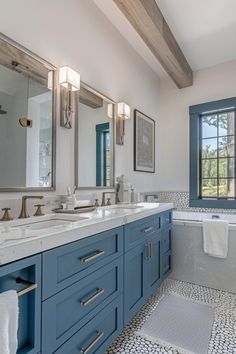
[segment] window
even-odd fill
[[[110,157],[111,153],[110,152],[110,136],[109,123],[104,123],[96,125],[96,186],[100,186],[109,187],[110,185]]]
[[[236,109],[236,98],[229,99],[193,106],[190,107],[190,206],[198,207],[223,208],[236,208],[236,200],[235,155],[235,131]]]

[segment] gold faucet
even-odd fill
[[[101,206],[105,206],[106,205],[105,198],[106,194],[115,194],[115,204],[117,204],[121,201],[119,201],[118,192],[103,192],[102,195],[102,201]],[[107,205],[111,205],[110,200]]]
[[[20,215],[19,214],[19,219],[24,218],[28,218],[29,216],[27,211],[27,207],[26,203],[27,199],[41,199],[44,197],[42,196],[22,196],[22,205]]]

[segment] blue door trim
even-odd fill
[[[101,124],[97,124],[96,127],[96,186],[102,186],[102,154],[101,152],[104,141],[102,142],[103,133],[105,132],[109,132],[110,123],[103,123]]]

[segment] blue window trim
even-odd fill
[[[236,208],[236,200],[217,199],[203,199],[199,198],[199,132],[199,122],[200,116],[204,113],[208,112],[212,112],[221,110],[225,110],[229,108],[236,109],[236,96],[231,98],[225,99],[192,106],[189,107],[190,123],[190,192],[189,205],[190,207],[211,208],[223,208],[232,209]]]
[[[109,123],[104,123],[100,124],[97,124],[96,127],[96,186],[102,186],[102,157],[101,153],[102,145],[102,136],[104,132],[109,132]]]

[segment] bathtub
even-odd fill
[[[236,293],[236,215],[224,214],[175,211],[173,213],[173,235],[172,239],[173,259],[173,271],[170,277],[177,280],[185,281],[225,291]],[[205,219],[210,219],[216,215],[222,220],[229,220],[229,249],[227,259],[222,259],[216,258],[206,255],[203,251],[203,234],[202,221]]]

